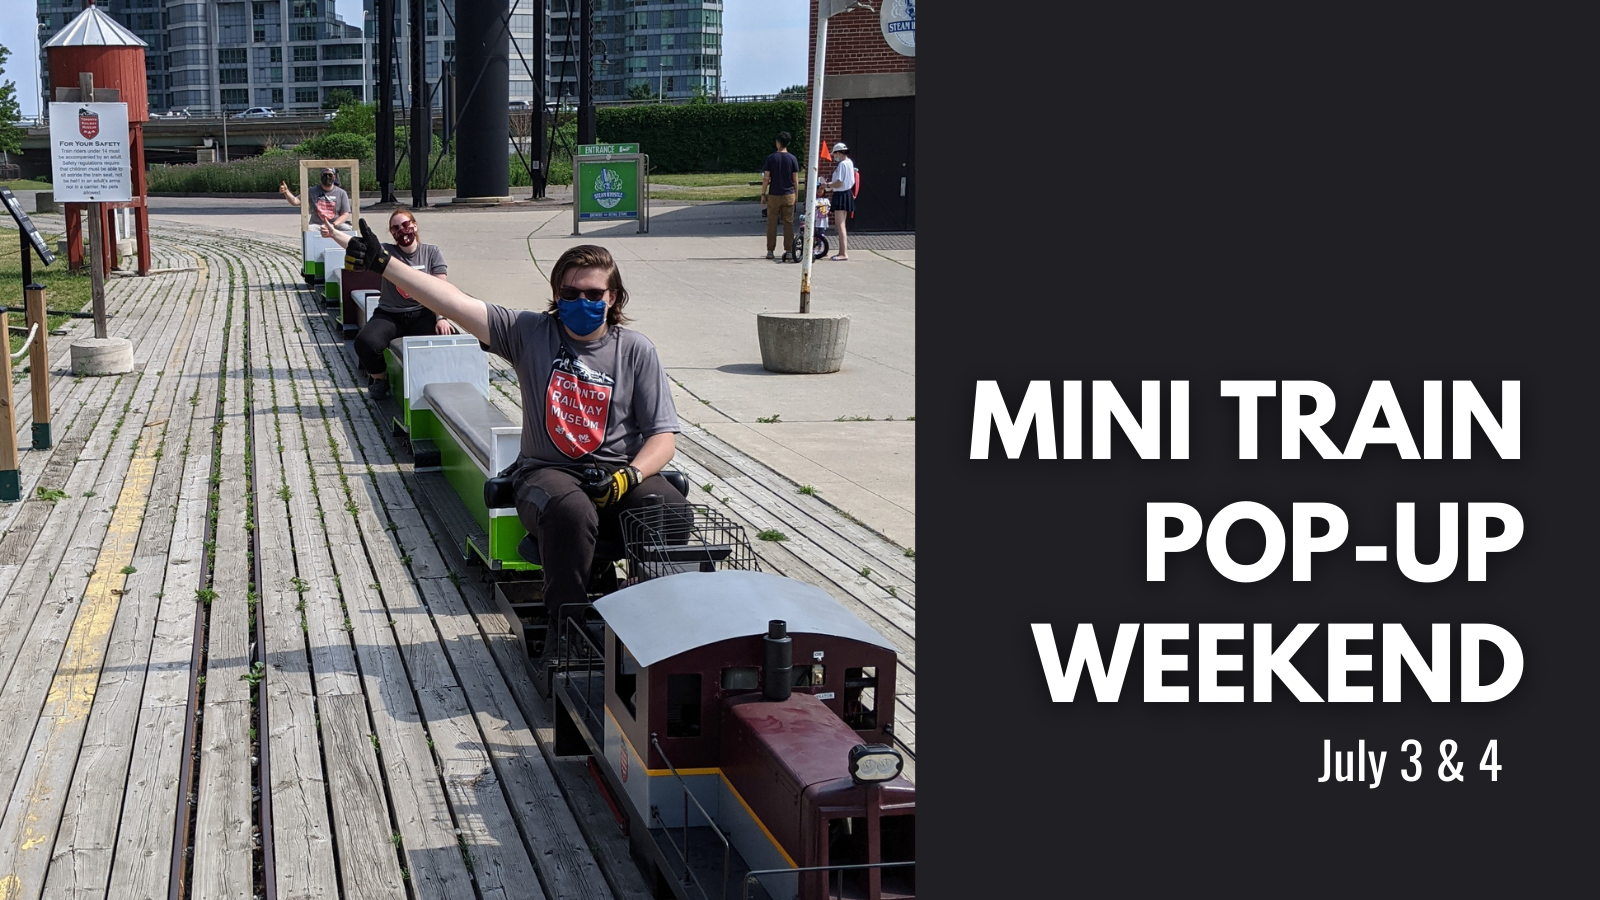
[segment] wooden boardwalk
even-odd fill
[[[70,342],[90,327],[79,320],[51,343],[54,449],[22,452],[23,503],[0,505],[0,781],[0,898],[416,898],[643,898],[649,895],[582,761],[552,757],[550,723],[508,626],[470,573],[356,379],[352,356],[300,279],[297,247],[258,235],[156,223],[156,276],[110,280],[111,334],[134,340],[137,371],[119,378],[77,379],[67,374]],[[775,526],[792,536],[786,544],[757,544],[764,568],[824,586],[892,640],[903,653],[895,722],[914,763],[914,563],[891,544],[703,432],[682,440],[678,463],[752,533]],[[517,392],[506,367],[494,368],[497,400],[515,414]],[[30,435],[26,378],[17,383],[18,433]]]

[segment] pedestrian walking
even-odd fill
[[[799,257],[796,251],[794,229],[794,209],[798,194],[800,163],[787,149],[791,136],[786,130],[775,137],[775,151],[763,163],[761,204],[766,216],[766,259],[774,259],[778,223],[781,219],[784,237],[783,262],[799,262]]]
[[[848,261],[848,245],[846,221],[855,209],[853,192],[856,185],[857,175],[846,144],[841,141],[832,145],[831,152],[837,159],[828,188],[833,192],[831,208],[838,234],[839,253],[830,258],[834,261]]]

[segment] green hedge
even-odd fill
[[[795,135],[790,150],[803,157],[805,147],[805,104],[796,100],[765,103],[663,105],[599,108],[596,128],[600,142],[638,142],[651,159],[652,171],[658,174],[697,172],[749,172],[758,170],[771,149],[773,137],[781,130]],[[370,194],[378,189],[370,137],[357,133],[333,131],[304,143],[292,151],[270,150],[260,156],[231,162],[151,167],[150,190],[158,192],[197,193],[275,192],[281,180],[298,188],[298,161],[303,158],[345,158],[362,149],[362,190]],[[553,151],[548,174],[550,184],[571,184],[571,161],[564,147],[576,142],[576,124],[565,120],[560,127],[562,138]],[[429,189],[447,189],[455,185],[455,157],[446,155],[433,171]],[[514,154],[507,161],[512,187],[526,187],[530,181],[521,163]],[[352,104],[339,112],[355,128],[365,127],[367,109]],[[397,165],[396,191],[410,191],[410,164],[408,158]],[[397,161],[405,141],[404,129],[397,129]],[[433,140],[435,161],[441,149],[437,134]]]
[[[597,112],[597,136],[600,143],[637,142],[650,157],[652,171],[661,174],[696,172],[746,172],[758,170],[773,148],[774,135],[785,130],[795,136],[790,149],[799,155],[806,146],[806,107],[800,100],[759,103],[652,105],[601,108]]]

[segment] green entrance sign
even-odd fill
[[[638,148],[638,144],[614,144],[610,145],[581,145],[579,153],[573,159],[573,235],[580,235],[582,221],[634,220],[638,223],[637,232],[643,234],[649,231],[650,206],[649,199],[649,156],[641,153],[592,152],[597,148],[608,150]]]
[[[640,165],[637,159],[623,160],[587,160],[576,163],[575,190],[579,201],[578,216],[579,220],[636,219],[640,216]]]
[[[581,156],[628,154],[635,154],[640,152],[638,143],[616,143],[614,144],[601,144],[579,145],[578,152]]]

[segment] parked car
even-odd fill
[[[272,118],[276,117],[276,113],[272,108],[260,107],[248,109],[240,113],[235,114],[230,118],[235,119],[255,119]]]
[[[529,101],[521,100],[511,100],[508,105],[510,111],[525,111],[529,110],[533,107]]]

